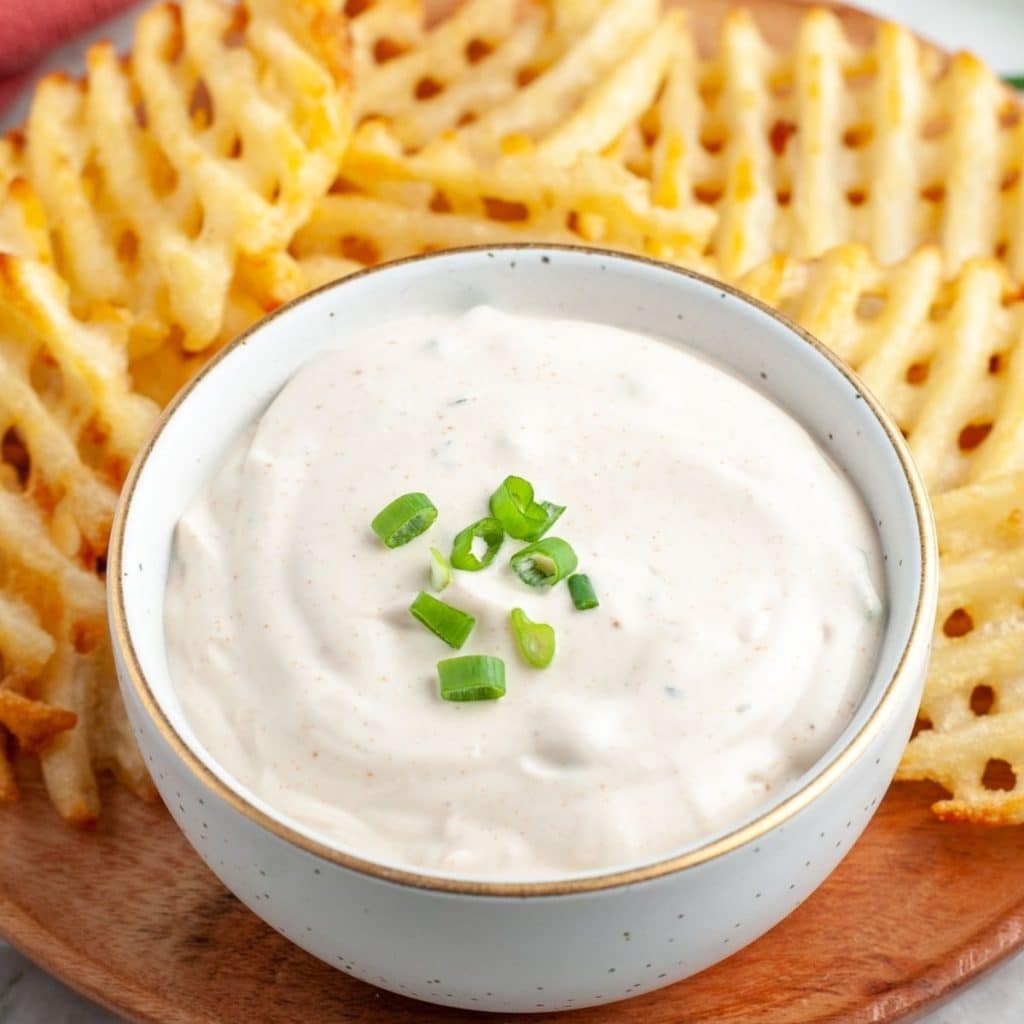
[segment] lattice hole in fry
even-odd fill
[[[210,128],[213,124],[215,116],[213,98],[205,81],[200,77],[194,85],[188,101],[188,112],[196,131],[202,132]]]
[[[468,64],[472,65],[478,63],[483,60],[494,52],[494,45],[485,39],[477,37],[473,37],[466,45],[465,50],[465,58]]]
[[[30,453],[22,435],[15,425],[8,427],[0,441],[0,456],[5,468],[3,479],[11,490],[22,492],[27,488],[32,465]]]
[[[414,95],[417,100],[424,101],[430,100],[444,91],[444,84],[431,76],[428,75],[421,78],[415,83],[414,90]]]
[[[962,428],[958,436],[958,446],[962,452],[971,452],[984,442],[990,434],[994,425],[990,422],[968,424]]]
[[[979,684],[972,689],[970,699],[970,708],[975,715],[980,717],[991,714],[996,704],[996,697],[993,688],[986,684]]]
[[[912,739],[921,733],[926,732],[934,728],[933,724],[926,716],[918,715],[913,726],[911,738]]]
[[[913,362],[908,368],[905,375],[905,379],[907,383],[915,387],[924,385],[927,382],[930,371],[930,363],[925,361]]]
[[[983,786],[989,790],[1011,792],[1017,787],[1017,777],[1009,763],[1003,759],[993,758],[987,762],[981,781]]]
[[[782,119],[776,119],[772,125],[768,135],[768,141],[772,151],[778,158],[784,155],[791,139],[798,134],[799,128],[794,122]]]
[[[381,261],[380,253],[375,243],[369,237],[346,236],[340,240],[340,253],[344,259],[350,260],[363,266],[373,266]]]
[[[708,128],[700,135],[700,143],[703,150],[710,155],[715,155],[721,152],[727,144],[728,140],[728,132],[722,128]]]
[[[525,88],[538,78],[543,72],[544,68],[539,66],[525,66],[517,71],[515,76],[516,84],[519,88]]]
[[[386,36],[377,40],[374,44],[372,50],[374,62],[380,66],[403,55],[409,48],[396,40]]]
[[[964,637],[974,629],[974,622],[972,617],[966,609],[961,607],[953,610],[946,618],[942,625],[943,634],[951,639],[958,639]]]
[[[529,210],[525,203],[517,201],[508,201],[494,196],[484,196],[483,201],[485,215],[492,220],[502,222],[525,222],[530,218]]]

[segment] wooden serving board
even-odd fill
[[[90,998],[133,1020],[166,1024],[423,1024],[512,1020],[509,1015],[488,1016],[432,1007],[371,988],[315,960],[272,931],[224,889],[192,851],[166,812],[112,788],[105,795],[106,816],[96,834],[73,833],[56,818],[37,780],[28,779],[20,806],[0,812],[0,932],[29,956]],[[804,1024],[890,1022],[918,1014],[1024,944],[1024,828],[997,830],[939,824],[927,809],[933,794],[927,787],[895,786],[847,860],[813,897],[767,936],[709,971],[668,989],[613,1006],[550,1016],[548,1020],[578,1024]],[[802,0],[747,0],[770,39],[790,42]],[[684,0],[700,37],[710,40],[731,0]],[[871,17],[844,7],[839,12],[852,36],[863,39],[874,31]]]

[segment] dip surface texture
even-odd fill
[[[772,800],[822,755],[849,721],[873,670],[884,617],[876,594],[881,571],[877,534],[860,498],[798,423],[755,390],[695,355],[650,337],[590,323],[529,318],[480,307],[457,318],[401,321],[340,343],[295,374],[192,503],[177,530],[164,613],[169,665],[187,720],[213,758],[268,805],[333,844],[365,858],[468,878],[547,879],[650,861],[736,824]],[[573,545],[602,602],[597,610],[575,611],[566,584],[536,591],[514,577],[507,560],[525,543],[508,539],[490,569],[456,573],[441,599],[476,616],[477,628],[457,653],[412,618],[408,604],[429,585],[429,545],[449,554],[455,533],[488,513],[487,499],[509,473],[532,481],[537,498],[568,506],[551,532]],[[440,700],[435,663],[455,654],[495,654],[506,661],[508,690],[501,700],[459,704]],[[424,491],[440,510],[436,525],[405,547],[387,551],[368,526],[385,504],[409,491]],[[514,606],[557,631],[557,653],[549,669],[530,668],[517,653],[508,620]]]

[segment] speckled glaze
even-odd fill
[[[257,914],[312,954],[373,984],[436,1003],[489,1010],[542,1011],[610,1002],[669,984],[714,964],[764,933],[805,899],[836,866],[865,827],[892,777],[919,705],[935,609],[937,564],[933,529],[924,492],[898,433],[849,374],[809,338],[771,312],[714,283],[653,262],[584,249],[523,247],[467,250],[405,261],[328,286],[268,319],[224,353],[168,410],[128,482],[112,535],[109,587],[114,648],[122,689],[139,743],[171,813],[209,867]],[[886,569],[890,613],[875,675],[855,718],[828,754],[760,815],[658,863],[555,882],[519,883],[471,882],[367,862],[340,848],[328,848],[236,785],[192,736],[170,684],[163,647],[163,600],[172,534],[183,508],[240,432],[298,367],[321,348],[386,317],[462,311],[481,302],[534,314],[589,319],[653,333],[704,352],[765,392],[799,419],[851,476],[878,522]]]

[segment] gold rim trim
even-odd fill
[[[732,286],[693,271],[648,257],[582,246],[535,243],[510,243],[461,247],[392,261],[326,284],[286,304],[243,332],[211,360],[167,405],[128,474],[113,520],[109,547],[110,629],[123,658],[128,681],[156,729],[196,780],[249,821],[310,854],[365,875],[401,885],[447,893],[515,898],[566,895],[613,888],[651,880],[706,862],[755,841],[797,814],[833,785],[851,763],[857,760],[878,734],[907,672],[908,653],[922,643],[928,643],[933,624],[925,614],[928,593],[936,586],[937,540],[927,495],[904,438],[874,396],[835,355],[807,331],[761,301]],[[226,357],[274,319],[330,290],[342,288],[367,276],[412,263],[442,260],[465,254],[516,251],[561,253],[648,265],[711,287],[755,308],[793,332],[836,369],[866,403],[894,449],[912,499],[920,542],[921,571],[913,621],[898,664],[875,707],[860,729],[822,770],[784,801],[742,827],[687,852],[633,868],[562,880],[530,882],[497,882],[462,880],[389,867],[341,851],[308,837],[259,809],[216,776],[176,731],[148,684],[127,626],[122,578],[125,527],[138,482],[167,424],[193,391]]]

